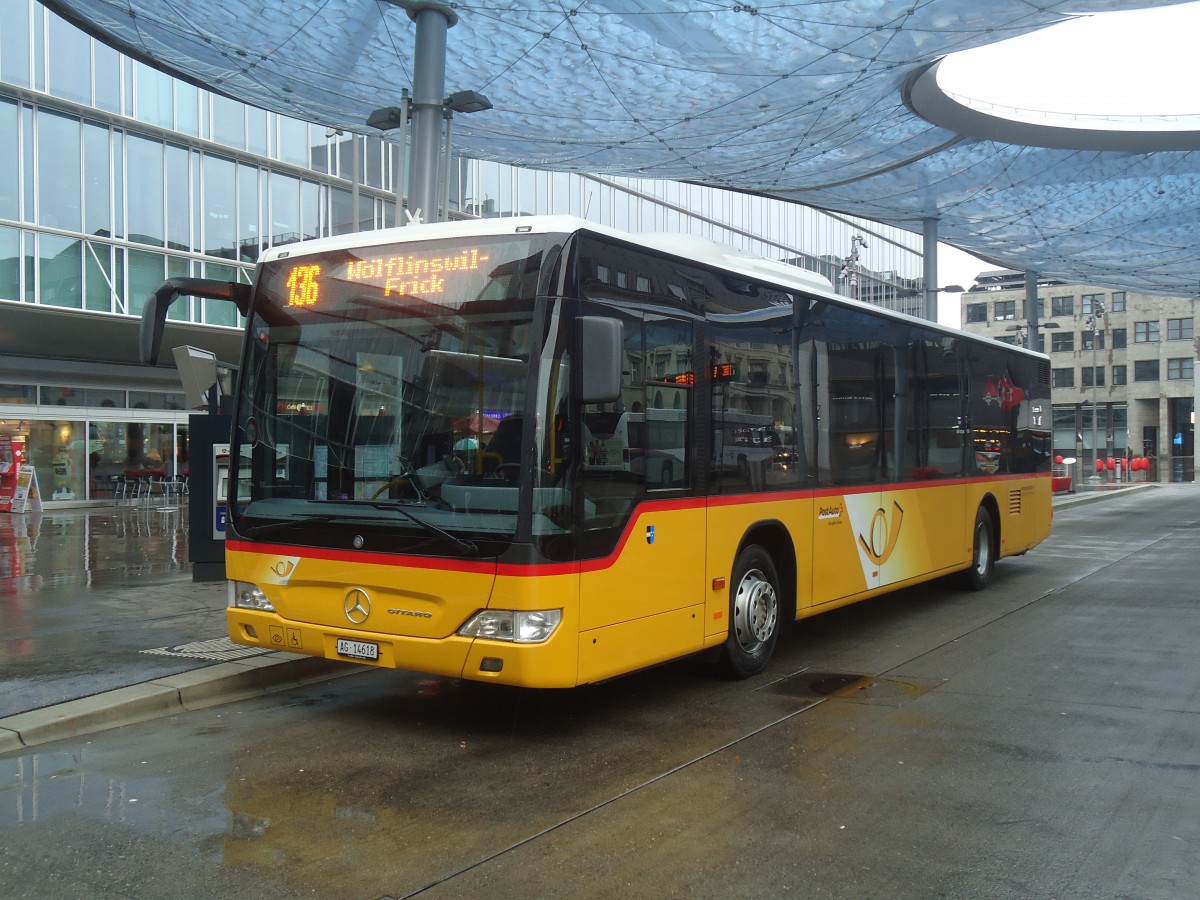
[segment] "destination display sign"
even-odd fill
[[[284,272],[284,283],[286,287],[285,306],[292,308],[317,309],[324,305],[330,292],[341,295],[344,283],[359,283],[377,288],[383,296],[416,297],[434,300],[444,295],[460,295],[465,292],[457,291],[458,283],[478,289],[480,272],[488,272],[489,253],[486,248],[470,246],[447,253],[402,253],[344,260],[299,260]]]

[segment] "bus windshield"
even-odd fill
[[[255,295],[234,432],[231,510],[239,536],[335,546],[344,534],[366,544],[365,549],[468,556],[499,553],[516,534],[523,411],[542,342],[534,339],[535,301],[545,238],[525,236],[422,243],[411,251],[404,243],[289,257],[264,264]]]

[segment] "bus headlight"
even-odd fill
[[[540,643],[548,640],[561,621],[561,609],[531,611],[483,610],[472,616],[458,631],[458,635],[519,643]]]
[[[228,606],[233,607],[271,612],[275,612],[274,606],[258,586],[251,583],[236,581],[228,581]]]

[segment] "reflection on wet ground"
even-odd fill
[[[224,583],[193,584],[188,553],[188,507],[112,506],[0,516],[0,717],[26,711],[198,667],[205,661],[147,655],[149,649],[224,636]]]
[[[187,508],[122,507],[0,515],[0,599],[45,587],[73,585],[100,586],[121,584],[131,579],[139,583],[164,576],[177,577],[179,573],[188,571]]]

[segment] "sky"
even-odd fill
[[[1016,110],[1045,110],[1066,115],[1105,116],[1104,127],[1122,127],[1114,118],[1143,116],[1181,117],[1177,123],[1157,123],[1165,127],[1200,128],[1200,93],[1200,56],[1195,46],[1200,30],[1200,1],[1171,6],[1081,17],[1028,35],[948,57],[939,70],[939,86],[958,95]],[[938,250],[938,286],[957,284],[969,289],[980,272],[997,268],[970,254],[942,243]],[[939,294],[938,322],[955,326],[961,325],[960,294]],[[1143,119],[1130,127],[1149,127]],[[1074,120],[1073,125],[1086,127],[1086,123]]]
[[[964,289],[969,290],[978,274],[983,271],[997,268],[964,251],[941,242],[938,247],[938,287],[960,284]],[[961,327],[960,293],[943,293],[938,295],[938,322],[956,327]]]

